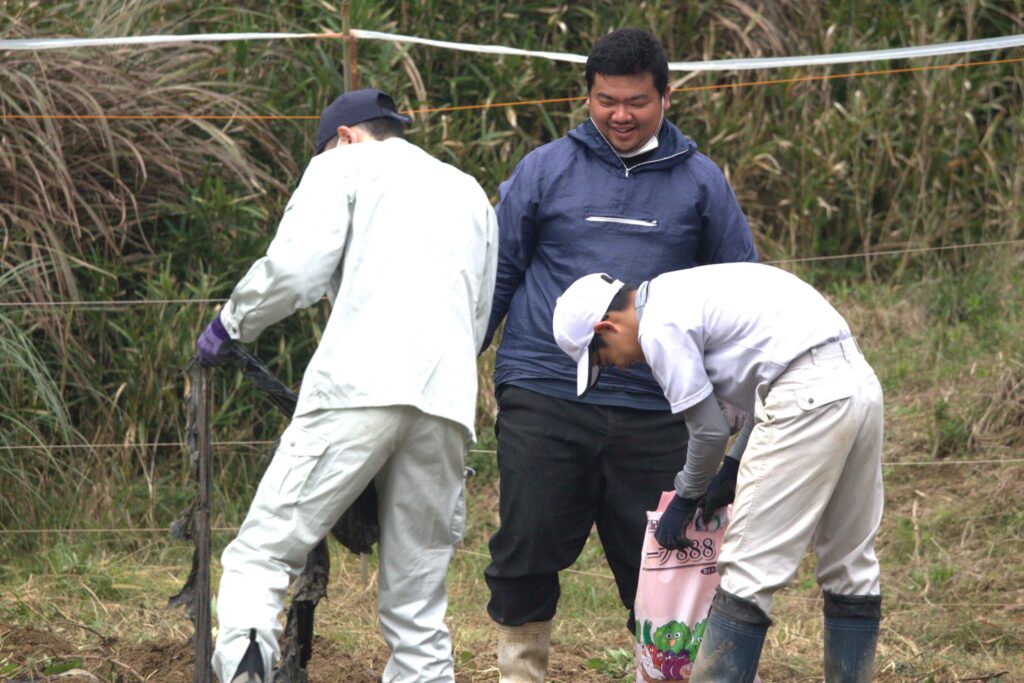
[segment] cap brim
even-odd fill
[[[592,355],[589,348],[578,363],[577,370],[577,390],[578,398],[582,398],[591,390],[598,380],[601,372],[600,365],[592,361]]]

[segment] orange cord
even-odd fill
[[[672,93],[692,92],[832,80],[869,76],[888,75],[1024,62],[1024,57],[986,61],[968,62],[957,64],[936,65],[836,74],[801,76],[790,78],[684,87],[672,89]],[[318,116],[310,115],[142,115],[2,114],[0,119],[7,120],[89,120],[96,119],[119,120],[144,120],[149,119],[172,120],[197,120],[234,121],[253,120],[267,121],[284,120],[318,120]],[[405,114],[441,113],[517,106],[542,105],[586,100],[586,96],[567,97],[440,107],[405,110]]]

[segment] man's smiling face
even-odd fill
[[[627,154],[641,147],[658,131],[668,99],[667,92],[664,98],[657,92],[651,72],[634,75],[622,76],[596,74],[587,101],[593,122],[618,154]]]

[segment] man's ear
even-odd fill
[[[609,319],[605,319],[600,321],[595,325],[593,329],[595,334],[600,335],[610,331],[614,331],[614,325]]]
[[[356,140],[355,132],[351,127],[342,125],[337,127],[336,133],[338,138],[338,144],[344,145],[353,144]]]

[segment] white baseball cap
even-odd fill
[[[600,375],[601,368],[591,356],[590,345],[594,336],[594,327],[603,319],[612,300],[625,284],[603,273],[594,273],[578,279],[557,299],[553,315],[553,334],[557,345],[577,363],[577,394],[582,398],[596,383]]]

